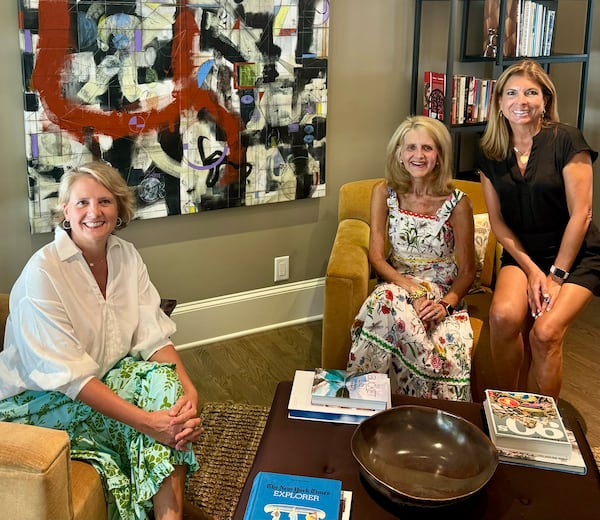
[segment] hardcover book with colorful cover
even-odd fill
[[[340,480],[265,472],[259,472],[256,476],[253,483],[244,517],[244,520],[271,520],[276,519],[305,520],[338,520],[340,515],[340,505],[343,498]]]
[[[424,106],[423,115],[440,120],[444,120],[444,112],[446,85],[446,74],[437,72],[427,71],[424,74]]]
[[[366,418],[378,412],[374,410],[321,405],[313,405],[311,402],[312,385],[314,380],[314,371],[302,370],[297,370],[295,373],[288,405],[288,418],[352,424],[358,424]],[[387,405],[388,409],[391,405],[391,392]]]
[[[498,449],[517,450],[538,455],[557,457],[565,459],[570,458],[572,451],[572,447],[555,401],[552,397],[537,394],[521,392],[514,392],[486,389],[485,394],[484,409],[491,439]]]
[[[329,405],[352,408],[362,408],[380,411],[386,409],[390,392],[389,375],[379,373],[352,373],[344,370],[319,368],[315,369],[311,395],[311,403],[315,405]]]

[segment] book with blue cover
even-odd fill
[[[360,408],[379,411],[386,409],[390,394],[389,375],[382,373],[357,373],[344,370],[319,368],[315,370],[311,395],[311,405],[327,405],[351,408]]]
[[[332,479],[267,472],[259,472],[254,479],[243,520],[338,520],[340,516],[340,509],[343,498],[341,481]]]

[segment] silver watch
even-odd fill
[[[557,267],[553,264],[550,268],[550,273],[554,276],[563,280],[567,279],[570,273],[562,269]]]

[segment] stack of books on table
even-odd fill
[[[488,389],[485,392],[484,408],[489,434],[499,453],[500,462],[562,471],[579,474],[586,474],[587,468],[572,431],[566,428],[553,397],[523,392],[513,392]]]
[[[308,520],[349,520],[350,514],[352,492],[341,490],[341,481],[333,479],[265,472],[259,472],[254,479],[243,520],[271,520],[275,519]]]
[[[291,418],[356,424],[368,417],[391,406],[391,393],[389,375],[376,373],[362,374],[352,373],[342,370],[328,370],[319,368],[313,371],[296,370],[288,407],[288,416]]]

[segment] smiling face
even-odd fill
[[[505,117],[512,126],[519,125],[537,128],[541,121],[544,112],[545,102],[541,85],[524,75],[513,75],[506,82],[500,98],[500,108]]]
[[[84,251],[91,248],[95,249],[105,244],[108,237],[115,229],[119,213],[118,204],[114,195],[106,188],[92,177],[88,175],[83,175],[72,184],[68,203],[63,205],[64,218],[69,221],[71,226],[71,239]]]
[[[434,141],[425,130],[418,128],[414,128],[406,133],[403,144],[400,148],[399,157],[405,168],[413,179],[423,178],[430,174],[436,167],[438,160],[438,151]]]

